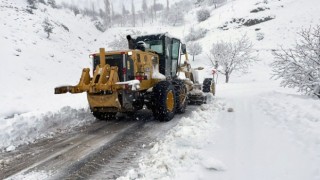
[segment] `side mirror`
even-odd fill
[[[186,48],[186,44],[182,44],[181,47],[183,54],[186,54],[187,53]]]

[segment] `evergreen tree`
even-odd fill
[[[110,2],[111,6],[111,21],[112,23],[115,17],[115,12],[113,6],[112,2],[111,4]]]
[[[132,13],[132,24],[134,28],[136,23],[135,11],[135,7],[133,1],[133,0],[132,1],[132,9],[131,7]]]
[[[153,16],[156,21],[156,0],[154,0],[153,9],[152,7],[153,11]]]
[[[122,26],[126,23],[125,22],[127,11],[123,3],[122,5],[122,24],[121,22]]]
[[[148,8],[146,0],[143,0],[142,5],[142,13],[141,11],[142,15],[142,23],[145,23],[146,19],[146,14],[148,14]]]
[[[43,22],[42,26],[44,29],[44,30],[47,34],[47,38],[49,39],[50,38],[50,34],[52,33],[54,28],[52,24],[50,22],[48,18],[46,18]]]
[[[91,2],[91,3],[92,16],[95,16],[96,12],[94,2]]]
[[[111,11],[110,4],[109,0],[104,0],[105,10],[105,16],[104,20],[106,25],[110,27],[111,25]]]

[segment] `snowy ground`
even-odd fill
[[[256,29],[265,36],[263,40],[254,42],[259,54],[260,62],[254,64],[249,73],[245,75],[234,74],[230,84],[223,84],[224,78],[220,75],[215,102],[204,112],[194,112],[194,117],[190,117],[194,123],[190,123],[189,119],[182,119],[181,124],[172,129],[167,136],[152,148],[149,154],[142,157],[139,168],[130,170],[127,174],[119,179],[148,179],[152,178],[167,179],[214,179],[229,180],[238,179],[242,180],[271,179],[293,179],[297,180],[306,179],[315,180],[320,179],[320,105],[318,99],[301,95],[294,90],[281,88],[278,82],[271,79],[271,71],[269,65],[272,61],[271,49],[277,49],[281,45],[288,49],[296,40],[296,32],[303,28],[320,23],[319,13],[314,4],[320,5],[318,1],[282,0],[284,1],[268,1],[270,10],[259,14],[276,16],[274,20],[250,27],[231,28],[226,31],[211,30],[206,38],[200,40],[206,49],[210,49],[213,41],[234,39],[245,33],[254,40],[257,35]],[[234,1],[214,11],[211,20],[200,23],[198,27],[206,28],[219,26],[234,17],[251,18],[257,16],[247,13],[256,7],[257,1]],[[198,61],[205,58],[204,53],[198,57]],[[203,66],[203,62],[193,62],[193,64]]]
[[[230,180],[234,179],[247,180],[265,179],[294,180],[308,179],[315,180],[320,178],[320,133],[319,100],[299,95],[292,91],[278,87],[278,83],[258,76],[264,77],[257,64],[255,73],[257,75],[254,79],[250,74],[240,78],[235,78],[233,83],[227,84],[220,83],[217,87],[217,95],[212,104],[202,106],[198,111],[194,111],[190,117],[181,119],[178,125],[168,132],[167,136],[154,145],[150,152],[140,159],[139,168],[129,170],[127,175],[119,179],[186,179],[213,179]]]
[[[19,145],[33,142],[37,139],[46,138],[69,131],[75,127],[85,125],[94,121],[87,108],[86,95],[53,95],[53,87],[65,84],[76,84],[82,68],[91,66],[89,54],[121,35],[132,34],[138,31],[150,33],[159,32],[168,32],[182,39],[187,34],[190,27],[203,28],[208,30],[206,37],[199,40],[205,51],[192,62],[194,67],[201,66],[207,67],[201,76],[209,77],[210,64],[206,59],[212,44],[220,40],[232,41],[245,33],[251,38],[259,55],[260,61],[254,65],[246,75],[233,74],[230,84],[224,84],[223,75],[219,76],[216,96],[213,102],[190,113],[190,117],[184,118],[162,138],[152,144],[150,151],[144,154],[139,161],[139,167],[132,168],[121,179],[230,179],[277,179],[281,180],[304,179],[313,180],[320,179],[320,107],[319,100],[299,94],[291,89],[279,88],[279,82],[270,79],[271,75],[269,65],[273,60],[271,49],[278,49],[280,44],[288,49],[296,40],[296,32],[305,27],[320,24],[320,0],[269,0],[267,5],[257,0],[235,0],[213,11],[209,20],[200,23],[196,22],[195,15],[198,8],[191,10],[186,17],[186,25],[179,27],[169,27],[158,25],[152,27],[124,28],[113,28],[104,33],[99,32],[94,28],[90,19],[78,16],[74,17],[72,13],[43,7],[36,11],[34,16],[22,10],[27,4],[22,0],[15,2],[4,0],[0,2],[0,17],[1,65],[2,69],[0,79],[1,84],[0,111],[0,150],[5,151],[14,151]],[[228,25],[228,30],[218,29],[233,18],[259,18],[267,16],[275,17],[275,19],[250,27],[246,27],[235,24]],[[40,25],[46,16],[57,24],[51,39],[47,40]],[[254,14],[250,12],[251,10],[262,6],[270,9]],[[40,172],[31,175],[44,180],[48,174]],[[60,24],[68,25],[69,33]],[[257,36],[264,36],[263,40],[257,40]]]

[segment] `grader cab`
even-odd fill
[[[191,70],[184,70],[181,60],[183,55],[187,56],[185,45],[181,43],[179,39],[171,37],[166,34],[156,34],[136,37],[127,36],[129,46],[129,50],[119,51],[105,51],[102,47],[99,53],[92,54],[93,64],[92,78],[88,67],[83,70],[79,83],[75,86],[64,86],[55,88],[55,94],[70,93],[81,93],[86,92],[89,105],[94,116],[98,119],[110,119],[114,118],[117,112],[132,114],[143,108],[144,104],[149,109],[151,109],[155,118],[161,121],[170,121],[176,113],[184,113],[188,102],[189,91],[192,91],[194,84]],[[185,73],[187,78],[183,79],[178,78],[179,73]],[[203,95],[199,95],[199,99],[203,99]]]

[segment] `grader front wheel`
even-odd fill
[[[160,121],[169,121],[174,117],[176,109],[176,94],[174,88],[174,87],[171,83],[166,81],[161,81],[163,82],[160,82],[154,87],[153,92],[153,98],[154,103],[153,112],[154,117]]]

